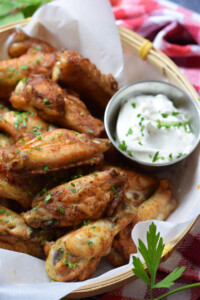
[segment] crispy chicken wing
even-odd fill
[[[134,208],[130,202],[124,203],[121,201],[113,217],[98,220],[69,233],[56,241],[56,242],[45,245],[45,252],[47,256],[46,265],[46,271],[50,277],[57,281],[70,281],[85,280],[94,273],[99,262],[102,256],[108,255],[114,236],[128,224],[134,217],[133,210]]]
[[[0,205],[0,248],[15,251],[26,253],[38,257],[42,257],[44,253],[43,248],[41,244],[41,238],[38,237],[34,238],[33,235],[33,230],[29,226],[25,224],[24,220],[21,216],[9,209]]]
[[[45,227],[52,224],[57,227],[72,226],[79,225],[85,220],[96,220],[105,215],[108,216],[112,215],[113,211],[123,197],[123,193],[126,181],[126,177],[124,173],[118,173],[114,170],[106,171],[94,173],[88,175],[71,181],[46,192],[44,195],[34,198],[32,203],[33,209],[22,214],[27,224],[34,228]]]
[[[26,190],[22,185],[20,186],[13,183],[9,182],[5,180],[2,174],[0,176],[0,197],[11,199],[15,200],[21,204],[24,208],[29,209],[31,206],[31,191]]]
[[[22,79],[25,81],[29,75],[33,73],[37,73],[44,74],[50,77],[51,76],[52,68],[55,62],[55,54],[53,53],[40,54],[27,54],[23,55],[18,58],[16,58],[4,61],[0,61],[0,99],[7,100],[10,96],[11,92],[15,89],[16,84]]]
[[[56,52],[56,63],[53,69],[52,78],[56,81],[60,82],[67,87],[72,89],[79,93],[82,99],[87,102],[88,105],[92,103],[104,109],[109,100],[112,96],[117,90],[118,86],[116,81],[111,74],[107,75],[103,74],[97,69],[95,65],[90,62],[89,59],[84,58],[80,55],[70,50],[64,50]]]
[[[172,195],[172,186],[168,179],[161,179],[158,187],[154,194],[147,200],[138,206],[136,219],[119,233],[114,239],[111,252],[108,256],[109,261],[116,267],[125,264],[129,261],[130,254],[136,253],[137,249],[132,239],[131,234],[133,228],[136,223],[142,221],[151,220],[149,219],[165,220],[175,208],[176,208],[177,204]]]
[[[0,108],[0,130],[2,130],[6,132],[11,135],[11,136],[14,140],[16,142],[20,139],[25,138],[30,139],[34,138],[41,133],[45,131],[48,131],[54,128],[55,129],[56,128],[40,119],[40,118],[35,110],[35,112],[26,112],[10,111],[4,107],[4,109]]]
[[[14,140],[9,135],[5,133],[0,133],[0,147],[9,147],[13,145],[14,144]]]
[[[10,56],[10,57],[15,58],[20,56],[26,53],[30,54],[41,53],[39,52],[46,53],[50,53],[55,51],[55,49],[49,45],[49,44],[38,39],[29,37],[25,35],[22,31],[17,31],[19,32],[15,32],[12,38],[12,40],[9,47],[8,52]]]
[[[104,131],[104,127],[103,122],[95,118],[90,114],[85,105],[76,95],[68,92],[62,89],[53,81],[44,75],[30,75],[26,82],[20,81],[17,86],[15,90],[12,94],[10,100],[14,108],[22,110],[31,111],[32,107],[36,108],[41,118],[49,122],[52,122],[62,126],[62,127],[72,129],[79,132],[84,133],[97,137],[101,135]]]
[[[104,152],[109,148],[110,143],[108,139],[93,139],[84,134],[78,134],[73,131],[65,129],[56,129],[49,132],[45,132],[40,135],[40,140],[38,137],[27,142],[23,145],[15,145],[9,148],[4,148],[2,151],[2,167],[12,176],[16,175],[13,173],[24,175],[30,174],[47,173],[55,170],[71,168],[72,167],[90,164],[97,164],[102,161]]]

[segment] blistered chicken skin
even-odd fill
[[[46,76],[42,75],[30,75],[26,82],[20,81],[15,90],[12,94],[10,98],[13,107],[17,109],[29,111],[34,107],[38,112],[40,117],[48,122],[52,122],[61,126],[65,128],[72,129],[78,132],[85,133],[95,137],[101,136],[104,131],[104,127],[103,122],[95,118],[90,114],[85,105],[79,98],[75,93],[69,92],[64,90],[58,85]]]
[[[118,86],[116,81],[111,74],[107,75],[103,74],[97,69],[95,65],[90,62],[89,59],[84,58],[79,54],[70,50],[65,50],[56,52],[56,63],[53,69],[52,76],[53,80],[61,82],[65,86],[74,90],[80,94],[81,98],[88,104],[92,103],[99,107],[104,109],[109,100],[117,90]]]
[[[40,54],[27,54],[23,55],[18,58],[10,59],[11,60],[0,61],[0,99],[6,100],[10,97],[11,93],[15,88],[18,82],[23,79],[25,82],[29,75],[33,73],[37,73],[44,74],[50,77],[52,72],[52,68],[55,62],[55,55],[52,53]]]
[[[14,140],[16,142],[20,139],[30,139],[35,138],[35,137],[43,132],[51,130],[51,129],[56,128],[42,120],[38,115],[36,111],[32,112],[26,112],[10,111],[4,107],[4,109],[0,108],[0,130],[2,130],[9,134]]]
[[[73,131],[65,129],[56,129],[49,132],[44,132],[38,137],[27,142],[23,145],[15,145],[9,148],[4,148],[2,152],[2,164],[5,169],[10,172],[10,176],[14,175],[14,171],[24,175],[31,174],[46,173],[54,170],[65,169],[77,166],[92,164],[97,164],[101,162],[103,158],[103,154],[109,147],[110,143],[108,139],[93,139],[84,134],[79,134]]]
[[[80,224],[87,220],[96,220],[105,215],[110,217],[118,204],[123,198],[123,194],[126,181],[126,177],[124,173],[118,173],[114,170],[109,171],[105,171],[94,173],[88,175],[71,181],[46,192],[44,195],[34,198],[32,203],[33,209],[24,213],[23,216],[27,224],[34,228],[45,227],[52,225],[57,227],[70,226],[75,226]]]

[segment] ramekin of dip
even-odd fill
[[[194,151],[198,144],[200,139],[200,111],[198,105],[181,89],[169,83],[156,81],[139,81],[131,84],[119,90],[111,99],[106,108],[104,118],[105,127],[108,137],[116,148],[124,155],[133,161],[146,166],[157,166],[155,167],[170,165],[179,161],[185,158]]]

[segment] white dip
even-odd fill
[[[194,135],[191,131],[190,124],[190,118],[184,110],[175,108],[172,101],[170,101],[164,94],[159,94],[155,96],[149,95],[140,95],[126,100],[121,107],[116,126],[116,138],[120,149],[127,152],[131,156],[137,160],[145,162],[151,162],[160,163],[174,160],[175,159],[188,153],[192,147]]]

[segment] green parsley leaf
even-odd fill
[[[47,196],[46,196],[44,201],[46,202],[44,203],[48,203],[48,202],[51,198],[51,194],[47,194]]]
[[[136,108],[136,103],[131,103],[131,106],[134,108]]]
[[[173,284],[174,286],[174,281],[178,279],[183,273],[185,269],[186,268],[182,266],[182,267],[179,268],[179,267],[174,270],[162,280],[153,286],[153,288],[170,288]]]
[[[113,184],[111,184],[111,187],[115,194],[115,196],[118,196],[119,195]]]
[[[119,145],[119,149],[123,151],[126,151],[127,147],[127,146],[124,140],[123,140],[121,144]]]
[[[152,160],[152,162],[156,162],[159,158],[158,159],[159,151],[157,151],[154,156]]]
[[[93,242],[89,240],[87,240],[87,244],[90,246],[94,245],[93,244]]]

